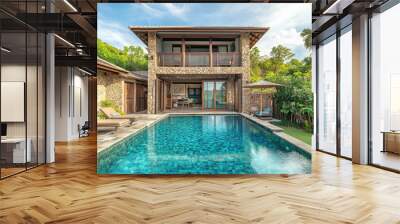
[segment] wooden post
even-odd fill
[[[134,100],[133,107],[134,107],[133,110],[135,112],[137,112],[137,102],[138,104],[137,99],[137,89],[136,80],[134,80],[134,89],[133,96],[134,94],[133,99]]]
[[[209,63],[210,67],[213,67],[213,59],[212,44],[212,39],[210,39],[209,42]]]
[[[186,65],[186,53],[185,55],[186,49],[185,41],[186,40],[182,39],[182,46],[181,53],[182,57],[181,55],[182,61],[182,66],[185,67]]]

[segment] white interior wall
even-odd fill
[[[56,126],[55,141],[68,141],[79,138],[78,125],[83,125],[88,119],[88,78],[81,73],[78,69],[70,67],[56,67],[56,76],[55,107],[55,124]]]

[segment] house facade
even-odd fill
[[[123,112],[128,114],[146,111],[147,103],[147,72],[143,71],[128,71],[103,59],[99,58],[97,60],[97,105],[100,106],[102,101],[107,100],[111,101]]]
[[[269,28],[264,27],[141,27],[129,27],[148,47],[148,90],[147,107],[148,113],[158,113],[170,110],[190,109],[207,110],[221,110],[243,112],[249,111],[250,90],[242,87],[248,82],[250,75],[250,50]]]

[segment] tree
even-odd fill
[[[272,68],[271,67],[273,73],[277,74],[280,72],[283,65],[292,58],[293,58],[294,54],[290,49],[281,45],[279,45],[274,47],[273,47],[270,53],[270,57]]]
[[[304,29],[301,33],[300,35],[302,36],[304,42],[304,46],[308,49],[310,50],[312,45],[312,33],[311,29]]]
[[[255,47],[251,49],[250,53],[251,71],[251,81],[257,81],[261,79],[261,73],[262,73],[259,65],[260,63],[261,58],[260,57],[260,50],[256,47]]]
[[[147,64],[148,62],[147,55],[141,47],[137,46],[126,46],[122,50],[114,47],[104,42],[97,38],[97,53],[99,57],[106,60],[127,70],[132,71],[143,70],[147,70]]]
[[[313,123],[313,96],[311,88],[311,57],[307,57],[302,60],[296,59],[291,49],[290,49],[278,44],[278,46],[273,47],[268,57],[260,56],[260,53],[258,49],[253,49],[250,54],[251,62],[251,81],[258,81],[259,79],[263,79],[284,85],[280,87],[273,93],[275,108],[278,113],[274,115],[280,119],[284,120],[295,126],[299,126],[311,131]]]

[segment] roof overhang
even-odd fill
[[[258,41],[269,29],[268,27],[240,27],[228,26],[220,27],[222,26],[206,27],[201,27],[179,26],[166,26],[158,27],[150,26],[152,27],[146,26],[131,26],[130,29],[137,36],[147,45],[148,39],[148,32],[155,32],[158,34],[179,34],[183,36],[187,35],[187,36],[196,34],[208,35],[209,37],[213,37],[216,35],[229,35],[247,33],[250,35],[250,47],[253,47]]]
[[[128,72],[128,71],[122,68],[107,61],[98,57],[97,58],[97,68],[103,70],[116,73],[122,73],[127,74]]]

